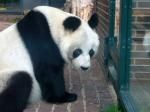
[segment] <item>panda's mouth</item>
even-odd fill
[[[89,67],[85,67],[81,66],[80,68],[84,71],[86,71],[90,68]]]
[[[77,70],[88,71],[89,69],[89,67],[81,66],[76,66],[76,64],[74,64],[73,60],[75,59],[73,58],[69,58],[70,62],[69,60],[70,63],[69,63],[72,67],[72,68]]]

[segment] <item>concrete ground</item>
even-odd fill
[[[57,104],[50,104],[43,102],[39,102],[35,104],[31,105],[30,104],[24,112],[103,112],[104,107],[105,108],[116,101],[116,97],[113,90],[111,85],[106,81],[104,75],[102,71],[102,67],[97,60],[98,59],[94,59],[93,61],[92,59],[92,68],[87,72],[76,71],[72,69],[68,66],[65,67],[65,75],[66,85],[66,89],[71,92],[77,93],[78,97],[78,99],[77,101],[73,103]],[[0,20],[0,31],[1,31],[11,25],[12,23]]]

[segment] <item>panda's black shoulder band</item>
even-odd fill
[[[67,30],[74,31],[78,29],[81,24],[81,20],[80,19],[76,17],[71,16],[67,18],[66,18],[63,23],[64,28]]]

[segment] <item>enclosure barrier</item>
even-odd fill
[[[119,104],[121,104],[122,110],[129,112],[150,112],[150,93],[149,89],[150,81],[150,55],[148,54],[150,51],[150,1],[144,0],[97,0],[97,10],[99,17],[100,24],[98,30],[100,37],[101,42],[100,49],[100,53],[99,60],[101,64],[104,68],[103,70],[108,78],[112,81],[117,94]],[[147,36],[146,45],[143,42]],[[144,47],[148,48],[145,51]]]

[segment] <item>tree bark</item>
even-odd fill
[[[80,17],[86,21],[88,21],[92,14],[94,10],[94,1],[96,0],[68,0],[66,1],[70,2],[70,8],[71,6],[70,11],[70,12]]]

